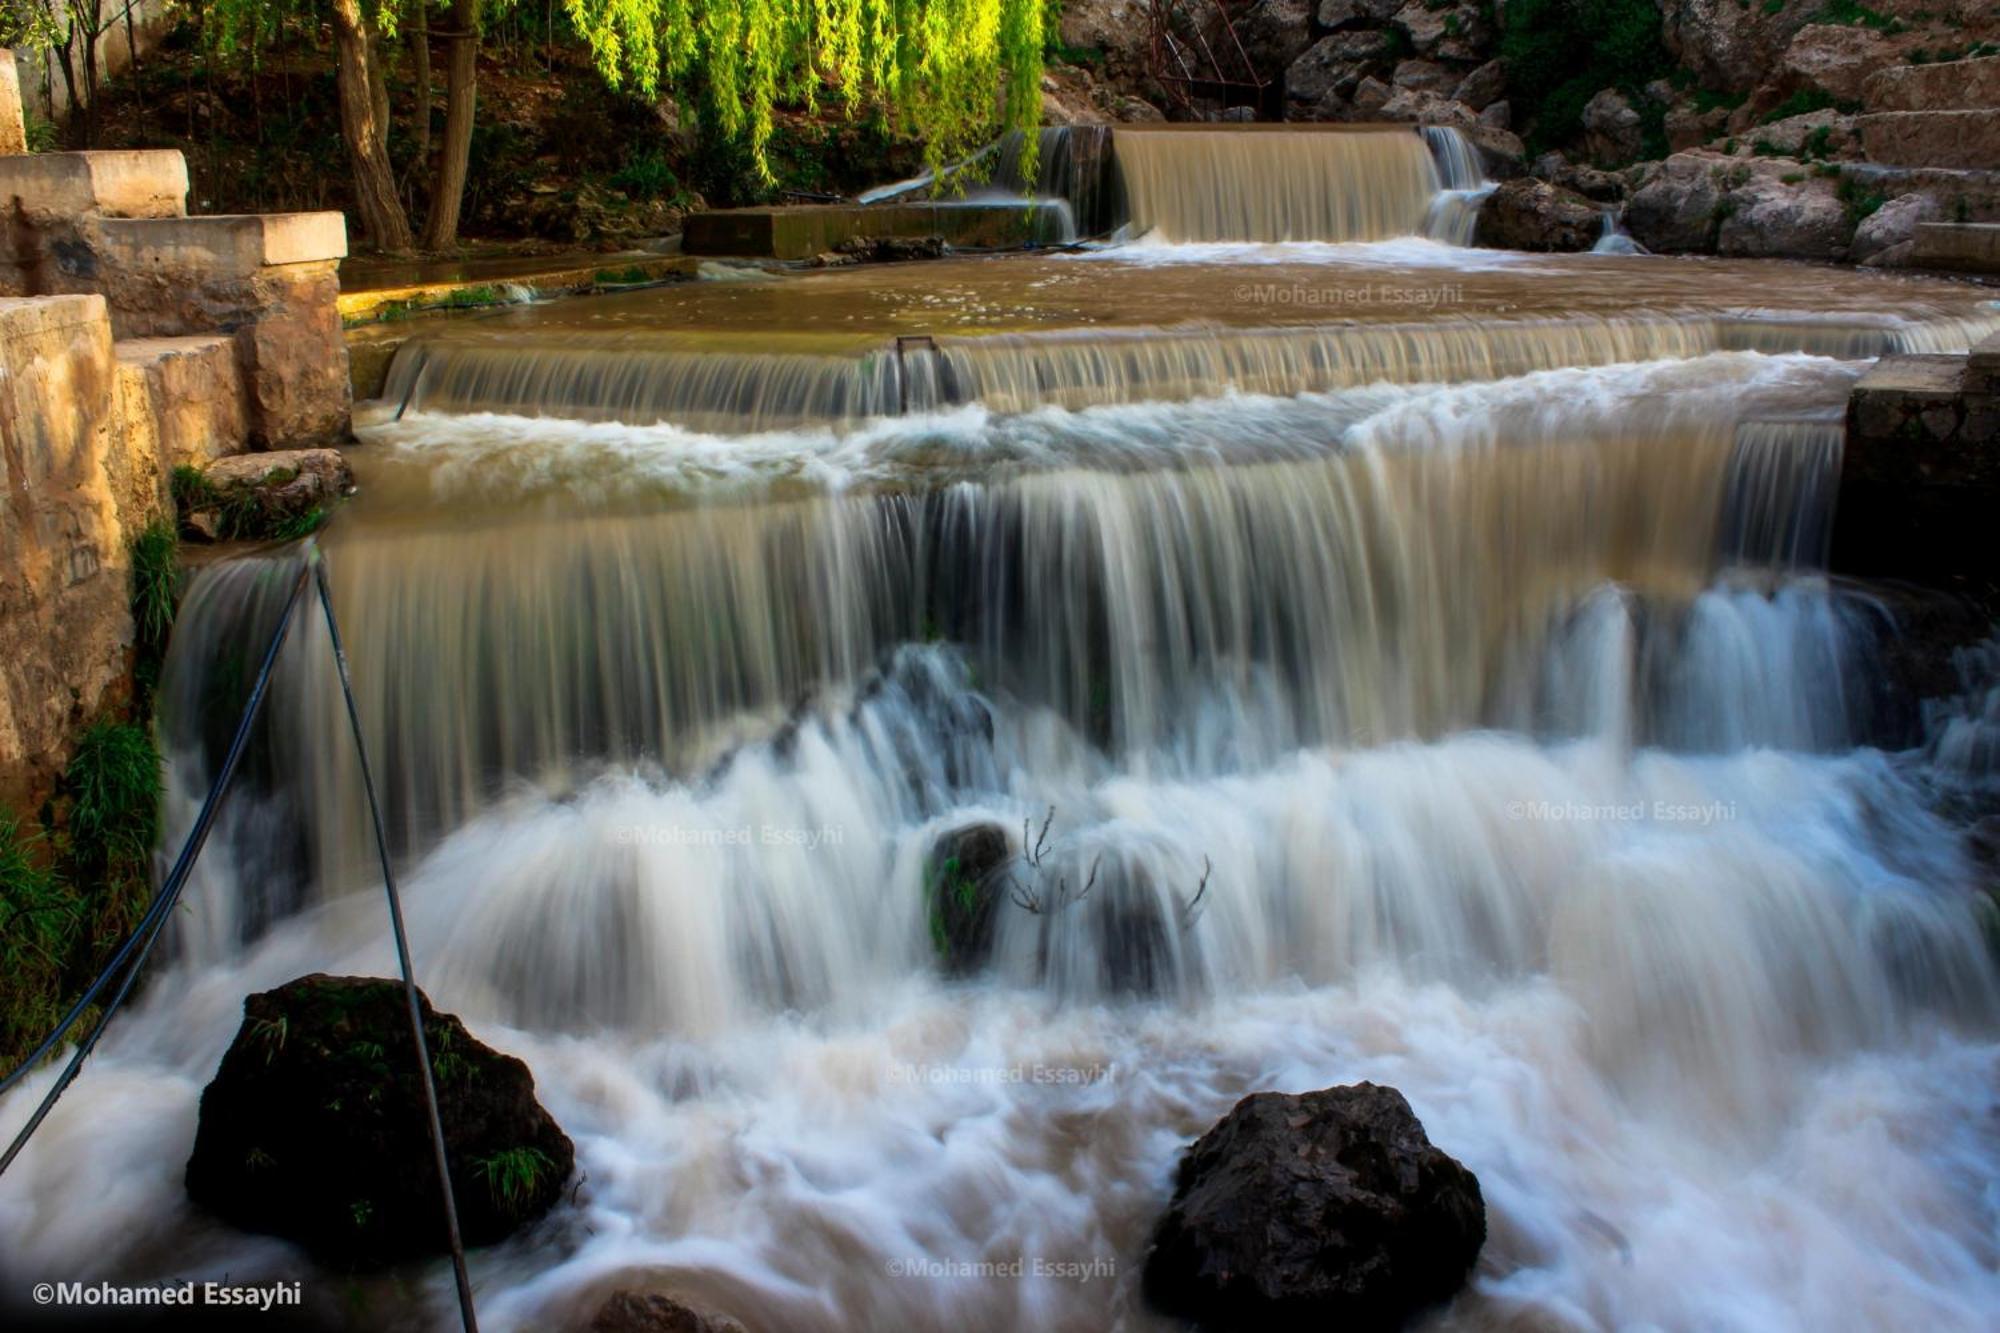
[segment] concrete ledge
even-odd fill
[[[206,273],[245,274],[260,268],[312,262],[334,262],[347,255],[345,221],[341,212],[198,216],[174,218],[108,219],[98,224],[103,259],[135,268],[198,269]]]
[[[0,157],[0,198],[33,220],[52,219],[66,221],[89,215],[126,218],[169,218],[183,216],[189,178],[184,157],[177,149],[47,153]]]
[[[1858,124],[1866,154],[1874,162],[1892,165],[1987,169],[2000,161],[2000,109],[1934,110],[1880,113],[1860,116]]]
[[[1900,65],[1882,69],[1869,76],[1863,86],[1863,101],[1869,111],[1886,112],[2000,107],[2000,56],[1925,65]]]
[[[689,255],[736,256],[801,260],[825,253],[849,239],[942,237],[948,245],[977,248],[1011,248],[1056,239],[1054,209],[1014,202],[985,204],[948,202],[863,205],[808,205],[708,211],[689,215],[683,222],[683,250]]]
[[[1915,267],[1970,273],[2000,273],[2000,223],[1925,223],[1919,225],[1912,249],[1910,263]]]

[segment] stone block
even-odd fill
[[[296,213],[105,219],[94,230],[99,261],[139,269],[150,268],[244,277],[261,268],[304,263],[336,262],[347,254],[345,219],[338,211]]]
[[[1866,109],[1877,112],[1900,112],[1984,108],[2000,108],[2000,56],[1925,65],[1897,65],[1882,69],[1868,77],[1861,90]]]
[[[245,449],[250,433],[245,387],[236,339],[232,334],[123,340],[115,344],[119,372],[129,399],[128,420],[136,421],[142,413],[154,432],[157,452],[167,469],[183,465],[201,467]]]
[[[185,159],[178,150],[101,150],[37,154],[0,158],[0,205],[32,226],[70,223],[87,216],[126,218],[169,218],[184,215],[188,181]]]
[[[1974,346],[1970,351],[1964,387],[1967,395],[2000,396],[2000,333],[1994,333]]]
[[[1913,267],[1968,273],[2000,273],[2000,224],[1984,223],[1927,223],[1917,226],[1910,262]]]
[[[1873,162],[1897,166],[1927,166],[1984,170],[2000,162],[2000,109],[1878,112],[1857,118],[1866,155]]]

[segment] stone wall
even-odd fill
[[[1864,576],[1897,578],[1985,595],[2000,583],[2000,547],[1992,533],[1993,516],[2000,511],[2000,335],[1993,336],[1965,355],[1900,355],[1884,357],[1858,382],[1850,398],[1833,557],[1836,571]]]
[[[246,449],[314,444],[346,437],[351,397],[338,306],[337,264],[347,247],[340,213],[186,217],[187,169],[175,150],[25,154],[21,149],[19,100],[4,75],[14,62],[0,50],[0,151],[0,205],[0,570],[0,811],[30,809],[50,790],[79,727],[126,701],[132,664],[131,543],[140,530],[170,512],[169,475],[177,464],[204,465]]]
[[[166,473],[146,431],[129,429],[121,404],[126,400],[105,301],[98,295],[0,300],[0,567],[8,572],[0,587],[0,809],[21,809],[44,793],[66,758],[69,738],[78,725],[122,700],[134,631],[129,610],[130,540],[165,510]]]

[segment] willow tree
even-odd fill
[[[898,128],[922,140],[933,170],[959,157],[1002,126],[1031,130],[1039,120],[1044,0],[563,0],[572,25],[590,45],[598,70],[613,87],[632,86],[651,96],[663,83],[702,88],[725,136],[746,140],[756,169],[767,183],[774,180],[765,154],[773,129],[773,108],[782,102],[817,110],[823,96],[837,94],[844,113],[879,108]]]
[[[773,181],[766,154],[776,105],[791,104],[813,111],[836,101],[841,115],[882,114],[894,127],[921,140],[933,169],[957,159],[1002,127],[1030,129],[1039,121],[1044,0],[562,0],[569,22],[587,43],[597,70],[609,85],[656,96],[664,86],[699,91],[724,136],[745,141],[760,177]],[[387,146],[386,45],[403,23],[424,24],[427,6],[448,7],[448,28],[429,27],[428,35],[447,39],[446,118],[434,160],[424,244],[435,251],[456,245],[477,103],[477,53],[484,22],[511,0],[327,0],[335,33],[342,129],[363,230],[377,249],[411,249],[414,235],[395,189]],[[297,7],[311,11],[320,0],[216,0],[224,41],[274,37],[279,16]],[[425,60],[417,114],[428,138],[428,64]]]

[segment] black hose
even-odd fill
[[[0,1094],[15,1085],[58,1043],[129,958],[122,980],[97,1021],[47,1095],[0,1159],[0,1174],[4,1174],[77,1074],[132,988],[188,878],[216,818],[224,794],[239,765],[266,695],[268,684],[314,561],[310,555],[300,566],[277,627],[272,636],[231,744],[180,854],[145,916],[55,1031],[0,1086]]]
[[[410,1025],[419,1066],[420,1084],[440,1187],[464,1333],[477,1333],[475,1309],[449,1170],[446,1145],[422,1020],[420,995],[416,985],[400,899],[368,758],[360,716],[351,686],[347,659],[337,625],[323,561],[313,560],[316,583],[356,749],[358,764],[369,808],[387,896],[395,946],[402,975]]]

